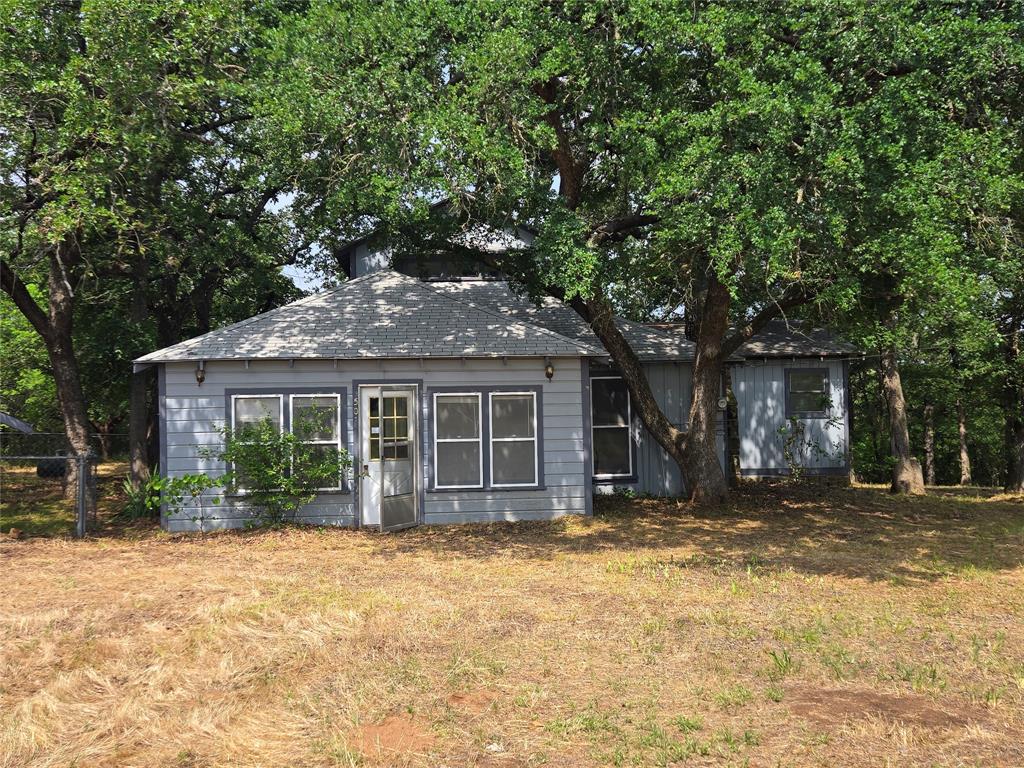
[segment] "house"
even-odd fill
[[[394,530],[412,525],[501,520],[547,519],[566,514],[591,515],[594,495],[622,487],[656,495],[680,495],[684,488],[678,469],[632,414],[628,392],[596,337],[575,311],[551,298],[537,306],[513,293],[505,282],[494,278],[420,279],[375,263],[338,287],[141,357],[135,368],[158,367],[161,469],[171,476],[224,470],[203,451],[220,443],[220,430],[268,418],[283,431],[307,408],[328,409],[334,418],[315,442],[351,452],[356,472],[321,493],[296,516],[300,522]],[[783,473],[776,423],[789,413],[826,414],[828,439],[839,439],[837,463],[815,463],[813,470],[847,467],[846,369],[839,346],[812,348],[791,332],[748,344],[749,358],[737,356],[733,370],[740,387],[741,468],[753,475]],[[686,424],[694,346],[678,333],[623,320],[618,323],[642,361],[658,401],[673,424]],[[218,490],[161,519],[171,531],[242,527],[253,515],[243,493],[224,496]],[[727,467],[727,422],[723,409],[718,426],[719,459]]]

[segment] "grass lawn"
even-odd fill
[[[596,518],[525,524],[417,529],[395,535],[316,529],[178,536],[153,531],[103,535],[89,540],[30,538],[0,544],[0,766],[584,766],[591,765],[910,766],[1024,766],[1024,504],[1020,498],[939,492],[924,500],[894,500],[878,489],[793,489],[746,489],[727,510],[708,512],[669,502],[613,500],[599,505]]]

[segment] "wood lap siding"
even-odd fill
[[[846,389],[847,385],[843,363],[836,360],[780,360],[754,361],[732,368],[732,385],[737,401],[741,472],[748,474],[779,474],[789,471],[783,452],[784,440],[778,430],[787,425],[786,406],[786,369],[827,369],[831,407],[829,413],[838,423],[830,428],[825,417],[799,417],[804,424],[806,438],[828,447],[835,455],[828,457],[807,453],[802,460],[809,474],[840,472],[848,466],[848,421]]]
[[[478,388],[541,387],[543,440],[539,447],[545,488],[431,492],[424,494],[424,520],[427,524],[515,519],[548,518],[563,514],[585,514],[587,491],[583,462],[583,429],[580,361],[575,358],[554,358],[555,376],[549,383],[544,376],[542,359],[500,359],[435,360],[339,361],[336,369],[331,361],[296,361],[293,368],[285,361],[254,361],[248,370],[242,361],[212,361],[206,363],[206,380],[201,387],[195,385],[195,363],[166,363],[166,473],[173,476],[200,471],[219,473],[223,468],[214,460],[199,457],[199,446],[216,447],[221,439],[217,430],[231,414],[225,414],[225,390],[252,389],[345,388],[347,396],[341,410],[349,451],[356,455],[357,430],[353,413],[353,398],[358,394],[354,382],[420,380],[423,390],[457,386],[468,391]],[[299,521],[317,524],[352,525],[356,522],[355,496],[351,493],[324,493],[302,510]],[[213,507],[209,498],[205,499],[204,530],[242,526],[252,517],[242,498],[230,498]],[[169,530],[200,530],[185,514],[166,522]],[[425,422],[421,422],[420,464],[432,455]],[[421,397],[420,418],[426,417],[425,403]]]

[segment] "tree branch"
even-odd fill
[[[786,290],[781,298],[768,304],[758,312],[745,324],[738,327],[723,340],[722,349],[722,356],[727,357],[734,353],[739,347],[758,333],[771,321],[787,310],[805,304],[813,298],[815,292],[804,286],[793,286]]]
[[[660,222],[660,217],[652,214],[635,214],[605,221],[594,228],[588,242],[592,246],[598,246],[607,242],[620,240],[637,229]]]
[[[47,315],[35,301],[29,292],[27,287],[5,260],[0,259],[0,286],[11,298],[21,312],[40,336],[45,340],[49,339],[51,328]]]

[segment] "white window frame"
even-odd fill
[[[264,399],[275,398],[278,400],[279,420],[279,434],[284,434],[284,396],[280,394],[270,393],[253,393],[251,394],[235,394],[231,395],[231,429],[232,435],[236,435],[236,401],[244,399]],[[233,489],[239,493],[245,493],[249,490],[240,486]]]
[[[626,425],[595,425],[594,420],[593,387],[591,384],[590,391],[591,429],[591,454],[592,476],[594,480],[608,480],[626,478],[632,478],[634,474],[632,427],[631,398],[628,388],[626,390],[627,402]],[[595,429],[625,429],[627,436],[627,452],[629,460],[629,472],[625,474],[598,474],[596,470],[596,457],[594,449],[594,433]],[[591,378],[591,382],[598,380],[624,380],[622,376],[596,376]]]
[[[482,407],[483,398],[481,392],[433,392],[432,408],[433,478],[434,490],[482,489],[484,485],[483,458],[483,430]],[[439,443],[477,443],[479,447],[478,453],[479,461],[478,471],[479,483],[470,485],[443,485],[439,484],[438,467],[438,452],[437,447]],[[478,426],[478,436],[474,438],[439,438],[437,428],[438,399],[446,397],[473,397],[477,398]]]
[[[539,428],[537,406],[537,391],[492,391],[488,393],[489,417],[489,457],[490,463],[489,480],[491,488],[536,488],[539,484]],[[532,482],[524,483],[508,483],[498,484],[494,482],[494,446],[495,442],[532,442],[534,459],[534,478]],[[532,397],[533,429],[533,438],[516,437],[512,438],[494,438],[493,416],[494,412],[493,401],[495,397],[505,397],[508,396],[528,396]]]
[[[303,444],[318,445],[334,445],[341,456],[342,447],[341,397],[339,393],[293,393],[288,396],[289,404],[289,431],[293,431],[294,419],[294,398],[333,398],[335,402],[335,409],[337,421],[337,436],[335,440],[302,440]],[[316,488],[319,491],[337,491],[345,489],[341,473],[339,470],[338,484],[334,486]],[[291,470],[294,471],[294,465]]]

